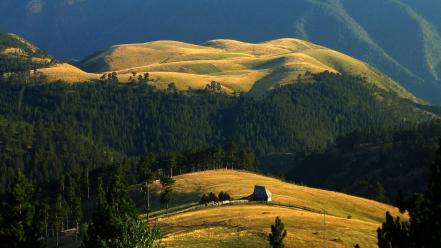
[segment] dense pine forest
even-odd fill
[[[73,175],[80,181],[96,185],[96,179],[117,164],[123,167],[131,184],[137,181],[137,160],[150,153],[163,160],[172,159],[175,173],[194,170],[194,165],[213,164],[224,165],[227,152],[240,154],[237,168],[256,169],[303,183],[341,190],[387,201],[396,193],[388,176],[377,177],[375,171],[389,160],[392,173],[400,163],[406,168],[403,183],[410,194],[424,187],[423,183],[411,183],[417,178],[426,174],[430,155],[421,160],[408,156],[422,149],[421,154],[431,154],[437,148],[434,133],[439,133],[440,125],[435,114],[423,111],[422,107],[371,86],[360,77],[323,73],[314,76],[315,84],[299,83],[273,90],[260,99],[246,96],[232,96],[207,90],[181,92],[171,89],[164,91],[157,90],[146,83],[123,85],[107,81],[70,85],[62,83],[47,84],[39,82],[25,84],[10,78],[1,84],[0,100],[1,174],[0,183],[2,192],[7,190],[17,169],[22,169],[35,184],[50,189],[66,176]],[[348,184],[345,175],[358,171],[356,185]],[[385,190],[385,197],[365,193],[372,187],[378,187],[375,192]],[[168,163],[157,163],[155,168],[170,172]],[[363,163],[354,162],[349,158],[356,155]],[[394,157],[383,156],[395,150]],[[373,159],[364,161],[362,154]],[[431,112],[436,113],[437,107],[432,107]],[[403,147],[410,153],[401,152]]]

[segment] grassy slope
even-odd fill
[[[41,50],[30,43],[26,40],[14,34],[8,33],[4,33],[0,32],[0,70],[4,72],[14,71],[19,70],[26,70],[30,68],[37,68],[48,67],[54,59],[46,52]]]
[[[8,33],[0,33],[0,56],[23,57],[29,57],[39,59],[45,59],[50,60],[51,56],[47,53],[41,50],[30,43],[24,39],[14,34]]]
[[[99,78],[100,76],[99,74],[87,73],[76,67],[69,64],[63,63],[62,64],[58,64],[51,66],[53,67],[39,69],[38,71],[42,73],[43,75],[47,76],[49,81],[55,81],[61,79],[67,82],[83,82]]]
[[[329,242],[331,247],[347,247],[359,242],[363,247],[374,247],[375,241],[375,231],[382,220],[386,211],[398,214],[397,210],[390,206],[373,201],[329,191],[310,188],[287,183],[271,178],[247,172],[217,170],[188,174],[175,177],[176,182],[174,186],[176,197],[172,205],[177,205],[198,200],[202,193],[227,191],[235,198],[246,196],[252,193],[254,185],[265,185],[273,194],[273,201],[289,203],[320,210],[324,209],[328,212],[327,221],[327,240],[335,240]],[[322,242],[323,232],[323,215],[297,210],[275,207],[250,205],[252,206],[232,206],[210,209],[206,209],[181,214],[168,218],[164,218],[159,221],[165,232],[164,245],[175,247],[228,247],[247,247],[240,244],[247,243],[254,247],[259,247],[265,243],[264,236],[276,216],[281,216],[287,226],[289,232],[288,243],[290,248],[295,244],[301,247],[312,247]],[[349,214],[352,218],[348,219]]]
[[[139,73],[149,72],[154,80],[156,85],[163,89],[170,82],[175,82],[180,90],[191,88],[203,88],[209,81],[214,80],[221,82],[223,86],[231,91],[251,92],[259,94],[280,84],[293,83],[299,74],[303,74],[307,71],[317,73],[325,70],[366,76],[369,82],[374,84],[385,90],[391,90],[404,97],[413,98],[410,94],[391,80],[364,63],[341,53],[299,39],[280,39],[257,44],[241,42],[232,40],[213,40],[201,45],[195,45],[173,41],[158,41],[139,44],[130,44],[116,46],[90,57],[79,66],[85,70],[94,72],[113,71],[118,71],[124,81],[134,71]]]
[[[277,207],[259,206],[231,206],[213,209],[209,209],[185,213],[160,220],[159,223],[163,229],[165,237],[161,242],[167,247],[265,247],[269,247],[265,237],[270,231],[270,227],[277,215],[281,217],[289,236],[285,240],[287,247],[321,247],[326,239],[327,247],[352,247],[357,243],[364,247],[375,247],[376,237],[374,233],[379,224],[351,219],[326,216],[326,235],[324,232],[325,228],[323,215]]]

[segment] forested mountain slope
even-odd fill
[[[61,83],[45,84],[2,83],[0,95],[0,115],[4,118],[2,153],[4,171],[12,173],[18,168],[24,168],[35,182],[43,183],[73,173],[83,176],[89,171],[102,171],[121,159],[130,177],[136,179],[136,172],[129,158],[150,153],[173,152],[185,154],[215,146],[233,142],[242,147],[249,147],[260,157],[281,153],[302,154],[323,153],[340,138],[357,130],[376,129],[395,131],[408,126],[438,120],[437,115],[424,110],[415,103],[401,98],[365,82],[364,78],[326,73],[313,75],[315,83],[299,83],[275,89],[259,99],[246,96],[237,97],[203,90],[194,90],[184,93],[158,90],[144,83],[130,86],[106,82],[70,85]],[[272,163],[261,164],[271,171]],[[66,141],[73,143],[68,147]],[[6,173],[4,178],[11,178]],[[4,180],[3,185],[9,185]]]

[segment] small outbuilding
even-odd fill
[[[259,186],[257,184],[254,188],[254,191],[252,195],[251,196],[251,200],[258,201],[262,201],[271,202],[272,200],[272,193],[264,186]]]

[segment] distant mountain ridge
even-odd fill
[[[107,74],[116,72],[119,83],[140,83],[139,79],[148,75],[147,83],[159,89],[167,89],[172,83],[178,90],[185,91],[195,89],[205,89],[215,82],[220,91],[233,94],[240,93],[249,93],[255,96],[261,96],[270,90],[290,84],[298,83],[313,82],[313,74],[317,73],[328,72],[357,76],[365,78],[365,82],[373,85],[386,92],[390,92],[402,98],[420,103],[424,102],[414,96],[394,81],[367,64],[344,54],[300,39],[288,38],[273,40],[260,43],[251,43],[225,39],[212,40],[199,45],[176,41],[165,40],[142,43],[115,45],[107,49],[95,53],[78,63],[79,68],[69,64],[57,61],[50,55],[19,36],[11,33],[0,33],[0,55],[2,75],[6,75],[6,79],[12,80],[8,72],[16,72],[27,75],[34,80],[39,76],[41,83],[61,81],[68,83],[81,83],[101,80]]]
[[[111,0],[65,0],[61,1],[47,0],[2,0],[0,4],[0,30],[17,33],[34,42],[39,46],[60,58],[80,58],[114,44],[132,43],[153,40],[178,40],[194,43],[220,38],[227,38],[252,42],[260,42],[285,37],[294,37],[308,40],[345,53],[367,62],[384,72],[418,96],[436,102],[440,102],[441,84],[441,37],[441,2],[436,0],[417,1],[411,0],[320,0],[278,0],[269,2],[262,0],[245,0],[239,1],[227,0],[217,1],[195,0],[188,1],[170,0],[133,0],[129,1]]]
[[[302,40],[290,38],[286,38],[257,43],[248,43],[235,40],[221,39],[208,41],[200,45],[174,41],[158,41],[143,43],[116,45],[88,57],[79,64],[80,68],[91,73],[100,73],[111,71],[117,71],[122,78],[133,73],[150,73],[155,85],[160,88],[166,87],[168,83],[175,82],[177,87],[182,90],[204,88],[206,84],[212,81],[220,82],[226,91],[245,92],[260,95],[270,89],[287,84],[308,80],[304,75],[310,73],[318,73],[326,71],[342,73],[366,77],[367,81],[386,91],[391,91],[402,97],[415,100],[416,98],[392,80],[367,64],[336,51]]]

